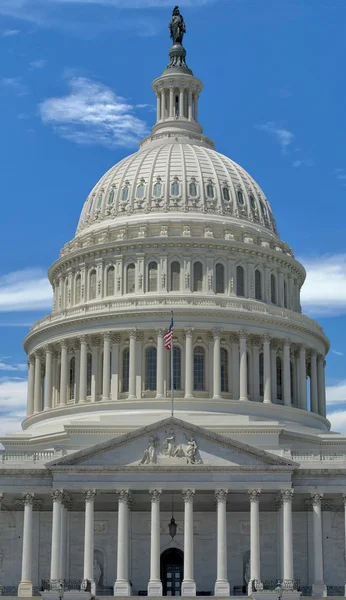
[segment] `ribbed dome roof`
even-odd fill
[[[131,216],[132,220],[136,213],[178,212],[215,213],[226,217],[244,219],[258,224],[275,233],[276,229],[275,221],[269,204],[262,190],[250,175],[238,164],[204,144],[194,143],[187,143],[182,140],[174,141],[168,138],[158,144],[150,143],[135,153],[127,157],[110,169],[95,186],[85,203],[76,233],[100,227],[100,222],[110,226],[118,217]]]

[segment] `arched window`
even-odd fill
[[[195,182],[191,182],[189,185],[189,195],[192,197],[196,197],[197,195],[197,187]]]
[[[230,200],[230,196],[229,189],[227,187],[223,187],[223,197],[225,201],[229,202]]]
[[[221,364],[221,392],[228,392],[228,353],[226,349],[225,348],[221,348],[220,354]]]
[[[148,291],[151,292],[157,291],[158,276],[157,269],[157,263],[155,262],[150,262],[148,268]]]
[[[255,299],[258,300],[262,300],[262,279],[261,272],[258,270],[256,270],[255,273]]]
[[[97,205],[97,209],[99,209],[101,207],[102,201],[102,192],[101,192],[98,197]]]
[[[214,188],[212,184],[210,183],[206,186],[207,197],[211,199],[214,198]]]
[[[146,369],[145,390],[156,390],[157,365],[157,351],[155,347],[151,347],[146,349]]]
[[[115,190],[114,186],[110,191],[108,197],[108,205],[112,205],[114,201],[114,196]]]
[[[131,293],[135,293],[135,265],[132,263],[127,266],[126,291],[126,293],[130,294]]]
[[[278,400],[282,400],[282,362],[281,358],[277,355],[276,362],[276,370],[277,390],[277,398]]]
[[[173,350],[173,389],[176,390],[181,390],[181,351],[179,347],[174,347]],[[171,389],[171,379],[169,379],[169,389]],[[171,377],[171,375],[168,376]],[[170,372],[171,374],[171,369]]]
[[[195,262],[193,266],[193,291],[196,292],[202,292],[203,290],[203,267],[201,262]]]
[[[262,200],[260,198],[260,206],[261,212],[263,217],[266,217],[266,213],[264,204]]]
[[[153,195],[158,198],[159,197],[161,196],[162,192],[162,186],[160,182],[156,182],[154,185],[153,190]]]
[[[205,352],[203,347],[197,346],[194,350],[194,390],[201,391],[205,390]]]
[[[224,294],[225,290],[224,271],[224,266],[220,263],[219,262],[216,266],[216,294]]]
[[[69,295],[69,282],[68,278],[66,278],[65,283],[65,287],[64,304],[65,309],[68,305]]]
[[[87,396],[90,396],[91,394],[91,390],[92,370],[92,357],[91,353],[88,353],[87,356]]]
[[[236,271],[237,277],[236,285],[237,295],[238,296],[244,297],[245,293],[244,270],[242,266],[238,266]]]
[[[171,283],[170,287],[171,291],[179,291],[180,289],[180,263],[176,261],[174,261],[171,265]]]
[[[144,189],[144,184],[139,184],[137,188],[137,197],[138,199],[142,199],[144,197],[144,193],[145,187]]]
[[[92,270],[90,274],[89,285],[89,298],[90,300],[94,300],[96,297],[96,270]]]
[[[74,400],[75,398],[75,374],[76,376],[75,369],[75,357],[73,356],[70,361],[70,365],[69,390],[69,394],[70,400]]]
[[[264,397],[264,362],[263,353],[260,353],[259,358],[259,392],[260,396]]]
[[[176,181],[174,181],[171,186],[171,195],[173,196],[177,196],[179,195],[180,187],[178,182]]]
[[[123,202],[126,202],[128,200],[129,188],[127,186],[122,189],[122,191],[121,198]]]
[[[254,196],[251,193],[249,197],[250,203],[250,205],[253,211],[254,210],[256,209],[256,204]]]
[[[115,291],[115,270],[113,266],[112,266],[108,268],[107,273],[107,278],[106,295],[109,296],[113,296]]]
[[[237,194],[237,198],[239,205],[244,205],[244,198],[243,194],[241,190],[238,190]]]
[[[75,304],[79,304],[81,300],[81,275],[77,275],[75,285]]]
[[[274,275],[272,273],[271,275],[271,302],[274,304],[276,304],[276,296],[277,298],[276,291],[276,279]]]
[[[127,348],[123,350],[122,359],[122,391],[125,392],[129,392],[129,366],[130,356],[129,349]]]

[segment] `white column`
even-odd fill
[[[61,527],[60,550],[60,560],[59,564],[60,566],[60,570],[59,579],[62,580],[66,579],[67,561],[67,549],[68,527],[68,509],[71,505],[71,498],[65,494],[64,495],[61,508],[61,517],[60,521]]]
[[[112,334],[112,349],[111,380],[111,398],[114,402],[118,399],[119,383],[119,352],[120,334]]]
[[[179,117],[184,117],[184,89],[180,89],[179,100]]]
[[[193,119],[192,99],[192,90],[190,89],[188,93],[188,117],[189,121],[192,121]]]
[[[130,336],[129,353],[129,392],[128,399],[136,399],[136,343],[137,331],[138,330],[134,329],[129,332]]]
[[[323,565],[323,546],[322,523],[322,505],[323,494],[316,493],[311,495],[313,515],[313,541],[314,563],[314,572],[313,595],[316,597],[323,597],[327,596],[326,586],[324,582]]]
[[[33,521],[33,512],[34,494],[27,493],[22,495],[24,507],[23,539],[22,550],[22,563],[21,580],[18,589],[18,597],[31,597],[33,594],[32,571],[32,543]]]
[[[263,335],[263,376],[264,392],[264,396],[263,403],[272,403],[271,388],[271,361],[270,346],[271,338],[267,335]]]
[[[192,341],[193,329],[188,327],[185,331],[185,399],[193,398],[193,356]]]
[[[67,401],[67,395],[68,373],[68,346],[66,340],[61,340],[61,363],[60,386],[60,401],[59,405],[62,406],[66,405]]]
[[[156,329],[157,337],[157,383],[156,385],[157,389],[156,398],[161,400],[164,396],[164,351],[165,353],[164,346],[164,341],[163,336],[166,330],[162,329]]]
[[[53,505],[52,530],[51,549],[51,569],[50,574],[51,586],[55,587],[59,585],[60,573],[60,564],[61,556],[60,552],[61,544],[61,525],[62,503],[64,496],[64,490],[58,489],[52,491]]]
[[[277,527],[277,545],[276,549],[277,555],[277,579],[282,581],[283,577],[283,556],[284,552],[283,543],[283,518],[282,497],[280,492],[276,500],[277,518],[276,529]]]
[[[293,556],[293,538],[292,515],[292,508],[293,490],[291,489],[281,491],[283,520],[283,554],[283,588],[286,590],[293,590],[294,588]]]
[[[214,342],[213,353],[213,399],[217,400],[221,399],[221,338],[220,340],[221,333],[221,329],[215,328],[212,330]]]
[[[248,401],[247,392],[248,392],[247,387],[247,336],[246,332],[240,332],[240,390],[239,401]]]
[[[311,356],[310,381],[310,409],[312,413],[319,414],[318,399],[318,392],[317,369],[317,357],[316,352],[312,351]]]
[[[47,345],[46,349],[45,368],[45,405],[43,409],[48,410],[52,408],[52,403],[53,381],[53,352],[51,347]]]
[[[270,355],[271,359],[271,401],[274,403],[278,402],[277,401],[277,371],[276,367],[277,351],[277,346],[276,342],[272,342]]]
[[[154,489],[149,491],[151,500],[151,535],[150,558],[150,579],[148,585],[148,596],[162,596],[162,584],[160,576],[160,499],[162,490]]]
[[[185,489],[182,491],[184,500],[184,578],[182,583],[181,594],[183,596],[196,596],[196,585],[194,579],[194,562],[193,539],[193,505],[195,490],[189,489]]]
[[[110,401],[110,386],[111,382],[110,377],[111,377],[110,373],[111,365],[111,336],[110,332],[106,332],[103,336],[103,388],[102,399],[106,401]]]
[[[164,119],[165,117],[165,90],[162,90],[161,93],[161,119]]]
[[[260,490],[249,490],[250,508],[250,570],[249,593],[250,594],[257,589],[257,585],[261,583],[260,564],[260,533],[259,510],[259,500],[261,492]]]
[[[86,403],[87,391],[87,340],[87,336],[84,335],[80,337],[80,369],[79,378],[80,376],[79,383],[79,403]]]
[[[307,393],[306,370],[306,346],[302,344],[299,349],[299,407],[302,409],[307,410]]]
[[[34,397],[35,375],[35,360],[33,356],[29,356],[28,363],[28,381],[27,404],[27,416],[31,416],[34,412]]]
[[[259,401],[260,395],[260,390],[259,367],[259,342],[257,339],[253,339],[252,345],[253,365],[253,401]]]
[[[91,355],[92,355],[91,366],[91,403],[95,403],[97,399],[98,372],[98,368],[99,346],[99,341],[96,337],[96,339],[92,340]]]
[[[195,121],[198,122],[198,102],[199,96],[198,98],[198,94],[196,91],[195,96]]]
[[[318,390],[318,412],[321,416],[325,416],[325,391],[324,368],[324,357],[319,354],[317,360],[317,368]]]
[[[171,87],[169,89],[169,117],[174,117],[175,115],[174,104],[175,106],[174,97],[174,89],[175,88]]]
[[[158,122],[161,118],[161,98],[159,92],[156,96],[157,100],[157,120]]]
[[[291,406],[291,373],[290,350],[290,341],[287,337],[284,342],[283,365],[283,397],[285,406]]]
[[[41,365],[41,355],[38,351],[35,355],[35,371],[34,394],[34,413],[36,414],[42,410],[42,398]]]
[[[235,334],[231,334],[230,339],[231,343],[232,365],[232,378],[231,382],[232,386],[232,400],[239,400],[239,382],[240,378],[239,376],[240,372],[239,363],[239,342],[238,338]]]
[[[84,549],[84,560],[83,583],[83,589],[88,589],[90,582],[90,590],[92,594],[96,594],[96,585],[94,581],[94,572],[93,568],[94,556],[94,502],[97,491],[93,489],[84,491],[85,508]]]
[[[128,569],[129,560],[128,556],[129,552],[129,535],[128,531],[129,521],[129,514],[130,494],[129,490],[117,490],[118,504],[118,529],[117,552],[117,578],[114,587],[114,596],[131,596],[131,586],[129,580],[129,567]]]
[[[217,577],[215,585],[214,594],[216,596],[230,596],[230,586],[227,575],[227,533],[226,510],[227,496],[228,490],[220,489],[215,492],[215,497],[217,504]]]

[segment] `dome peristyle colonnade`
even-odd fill
[[[244,330],[233,332],[214,327],[208,331],[187,327],[183,330],[175,329],[174,346],[174,385],[177,399],[200,399],[252,401],[267,404],[273,403],[307,410],[309,404],[311,412],[324,417],[326,413],[324,372],[325,364],[324,356],[312,347],[292,341],[289,337],[272,339],[269,334],[253,335]],[[168,353],[164,350],[163,329],[145,330],[135,328],[131,330],[77,336],[39,347],[29,356],[29,374],[27,412],[28,418],[43,411],[88,403],[156,398],[163,399],[170,397],[170,369]],[[307,397],[307,375],[310,379],[310,403]]]

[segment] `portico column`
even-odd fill
[[[293,558],[293,541],[292,518],[292,508],[293,490],[291,489],[281,491],[282,504],[283,522],[283,578],[282,587],[286,590],[294,590]]]
[[[317,360],[317,368],[318,390],[318,413],[322,416],[324,416],[324,392],[325,394],[324,385],[324,360],[323,356],[319,354]]]
[[[32,571],[32,542],[33,520],[33,512],[34,494],[27,493],[22,495],[24,507],[23,541],[22,550],[22,564],[21,581],[18,587],[18,597],[31,597],[33,594]]]
[[[44,410],[48,410],[52,408],[52,402],[53,380],[53,352],[51,347],[47,345],[46,349],[45,368],[45,393],[44,397],[45,403]]]
[[[252,341],[252,350],[253,362],[252,360],[253,368],[253,401],[259,401],[260,395],[260,388],[259,365],[259,354],[260,348],[259,341],[256,337]]]
[[[193,103],[192,95],[192,91],[193,90],[189,89],[188,94],[188,117],[189,121],[192,121],[193,119],[193,112],[192,101]]]
[[[70,508],[72,504],[72,500],[71,497],[64,493],[62,502],[61,511],[61,517],[60,521],[61,525],[60,550],[60,570],[59,579],[63,581],[66,577],[67,563],[67,549],[68,527],[68,508]]]
[[[138,330],[134,329],[129,332],[130,336],[129,353],[129,392],[128,399],[136,399],[136,366],[135,362],[136,354],[136,343],[137,331]]]
[[[175,88],[171,87],[169,89],[169,117],[173,117],[175,116],[174,111],[174,89]]]
[[[194,562],[193,539],[193,503],[195,494],[195,490],[189,489],[185,489],[182,491],[184,502],[184,578],[182,583],[181,594],[183,596],[196,596],[196,585],[194,579]]]
[[[247,385],[247,333],[241,330],[240,335],[240,392],[239,401],[248,401],[247,392],[248,394]]]
[[[313,515],[313,541],[314,563],[314,572],[313,595],[318,597],[323,597],[327,596],[327,590],[324,582],[323,565],[323,546],[322,523],[322,509],[321,505],[323,497],[323,494],[316,493],[311,495]]]
[[[215,492],[215,497],[217,504],[217,579],[215,585],[214,596],[230,596],[230,587],[227,576],[227,534],[226,511],[226,507],[228,490],[220,489]]]
[[[319,410],[318,409],[318,396],[317,373],[317,357],[315,352],[312,352],[311,355],[310,379],[310,409],[312,413],[318,414]]]
[[[160,399],[164,397],[164,341],[163,336],[166,330],[162,329],[156,329],[157,337],[157,380],[156,387],[157,389],[156,398]]]
[[[268,404],[272,402],[271,387],[271,358],[270,347],[271,339],[269,335],[263,335],[263,375],[264,395],[263,402]]]
[[[261,490],[249,490],[250,508],[250,568],[249,595],[258,588],[261,587],[260,562],[260,533],[259,510],[259,501]]]
[[[34,412],[34,397],[35,375],[35,360],[33,356],[29,356],[28,361],[28,381],[27,404],[27,416],[31,416]]]
[[[150,559],[150,579],[148,585],[148,596],[162,596],[162,583],[160,577],[160,499],[162,490],[154,489],[149,491],[151,499],[151,536]]]
[[[303,344],[301,344],[299,350],[299,407],[304,410],[307,410],[307,397],[306,374],[306,346]]]
[[[106,332],[103,336],[103,389],[102,398],[105,402],[110,400],[110,371],[111,363],[110,365],[111,357],[111,346],[110,348],[111,340],[111,332]]]
[[[87,337],[88,336],[84,335],[80,337],[80,368],[79,391],[79,403],[86,403],[87,389]]]
[[[184,117],[184,89],[182,89],[180,90],[179,107],[179,115],[180,117]]]
[[[118,529],[117,552],[117,578],[114,587],[114,596],[131,596],[131,587],[129,581],[128,556],[129,549],[128,530],[129,512],[130,494],[129,490],[117,490],[118,504]]]
[[[61,406],[66,405],[67,397],[67,393],[68,371],[68,346],[66,340],[62,340],[61,345],[61,365],[60,388],[60,401],[59,405]]]
[[[35,356],[35,372],[34,395],[34,413],[36,414],[42,410],[42,404],[41,406],[42,398],[42,393],[41,370],[41,353],[36,351]]]
[[[100,341],[98,337],[96,337],[92,339],[91,354],[92,358],[91,363],[91,403],[95,403],[97,399],[98,387],[98,365],[99,349],[99,345]]]
[[[240,373],[239,362],[239,343],[238,336],[234,334],[231,334],[230,339],[231,344],[232,366],[231,380],[232,388],[232,400],[239,400],[240,393],[239,388]]]
[[[213,357],[213,399],[217,400],[221,399],[221,342],[220,338],[221,334],[221,329],[215,328],[212,330],[214,342]]]
[[[84,491],[85,509],[85,525],[84,532],[85,530],[84,541],[84,565],[82,589],[88,589],[88,583],[90,583],[90,590],[92,594],[96,594],[96,585],[94,579],[93,565],[94,557],[94,501],[97,493],[95,489]]]
[[[290,351],[290,341],[287,337],[284,342],[283,365],[283,397],[285,406],[291,406],[291,374]]]
[[[186,328],[185,331],[185,393],[185,399],[193,398],[193,355],[192,342],[193,328]]]
[[[165,107],[166,109],[165,102],[165,92],[163,89],[161,92],[161,119],[164,119],[166,115],[165,114]]]
[[[60,573],[60,565],[61,555],[60,551],[61,545],[61,526],[62,504],[64,496],[64,490],[60,489],[57,489],[52,491],[53,505],[52,530],[51,549],[51,564],[50,579],[51,587],[55,588],[59,585]]]

